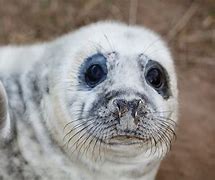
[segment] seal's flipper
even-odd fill
[[[7,95],[5,89],[3,85],[0,80],[0,139],[4,138],[8,138],[10,134],[10,119],[8,109],[8,104]]]

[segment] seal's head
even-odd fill
[[[115,152],[119,156],[132,156],[146,153],[149,150],[155,149],[155,152],[166,152],[168,149],[174,136],[174,130],[177,119],[177,87],[174,66],[172,59],[166,46],[159,36],[144,28],[135,26],[131,27],[123,24],[113,23],[98,23],[83,28],[71,35],[62,38],[63,47],[61,55],[57,58],[61,60],[63,66],[59,66],[57,86],[55,95],[58,99],[59,103],[56,109],[57,117],[58,131],[64,131],[64,141],[60,139],[71,152],[77,153],[82,155],[87,154],[95,155],[97,157],[102,154],[107,157],[111,151],[111,158]]]

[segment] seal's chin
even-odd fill
[[[111,145],[116,146],[118,145],[123,146],[121,145],[127,146],[136,145],[140,145],[144,143],[145,141],[144,139],[137,137],[129,135],[117,135],[113,137],[109,140],[108,144]]]

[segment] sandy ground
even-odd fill
[[[105,19],[114,19],[129,23],[134,23],[146,26],[160,33],[168,42],[172,50],[176,63],[178,73],[180,94],[180,121],[177,134],[177,140],[174,144],[172,150],[162,164],[157,179],[160,180],[215,180],[215,77],[215,0],[209,0],[201,1],[179,0],[121,0],[43,0],[32,1],[28,0],[0,0],[0,44],[3,45],[11,43],[22,44],[52,39],[60,35],[70,31],[85,24]]]

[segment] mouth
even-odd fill
[[[113,137],[109,140],[108,144],[111,145],[123,145],[127,146],[132,145],[138,145],[142,144],[147,140],[139,137],[138,137],[130,135],[117,135]]]

